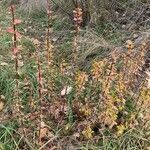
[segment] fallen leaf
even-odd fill
[[[50,138],[54,137],[54,136],[53,132],[49,131],[49,127],[42,121],[41,120],[40,126],[39,139],[39,144],[42,145],[43,138],[44,139],[48,138],[46,137]]]
[[[1,64],[0,62],[0,66],[8,66],[8,63],[2,62]]]
[[[4,102],[2,101],[0,101],[0,112],[4,107]]]
[[[5,96],[4,95],[0,95],[0,99],[5,100]]]
[[[24,65],[23,61],[18,60],[18,66],[21,67]]]
[[[76,138],[79,138],[80,136],[81,135],[77,132],[72,135]]]
[[[29,30],[26,29],[23,29],[25,33]]]
[[[48,130],[45,123],[43,122],[41,122],[40,125],[40,133],[39,138],[41,139],[45,137],[47,133]]]
[[[32,38],[31,41],[32,39],[33,44],[38,45],[40,44],[39,40],[37,39]]]
[[[150,150],[150,146],[146,148],[148,149],[146,150]]]
[[[67,95],[71,92],[73,88],[70,86],[66,86],[62,89],[61,94],[61,96],[63,96]]]

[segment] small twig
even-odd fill
[[[57,138],[59,136],[56,136],[54,137],[49,140],[37,150],[42,150],[48,143],[49,145],[49,141],[50,142]]]

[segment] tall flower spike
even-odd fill
[[[93,81],[98,82],[96,81],[101,81],[102,77],[103,69],[105,62],[103,61],[94,61],[92,65],[92,71],[91,69],[92,75],[92,77]]]
[[[15,94],[16,98],[16,103],[15,101],[16,105],[15,103],[17,110],[16,108],[18,114],[19,112],[20,114],[20,105],[21,105],[19,101],[19,83],[18,78],[19,74],[18,72],[19,66],[18,62],[19,64],[18,55],[19,49],[17,43],[18,45],[18,36],[19,34],[16,29],[16,25],[21,23],[21,20],[15,18],[15,6],[13,5],[10,6],[10,10],[12,17],[12,27],[10,27],[7,29],[7,33],[8,32],[13,34],[13,49],[12,49],[15,61],[15,72],[16,76],[15,74],[16,86],[16,90]]]
[[[81,71],[77,72],[75,79],[75,82],[77,90],[79,93],[85,89],[85,85],[88,80],[88,75],[84,72],[79,72]]]
[[[73,19],[75,23],[76,31],[78,32],[83,19],[82,18],[82,9],[78,7],[74,10],[73,11],[74,19]]]
[[[79,32],[80,26],[82,22],[82,9],[78,7],[77,8],[76,7],[74,11],[73,9],[73,16],[74,18],[73,19],[75,27],[75,33],[73,45],[73,57],[74,57],[73,61],[75,62],[77,58],[77,37]]]
[[[46,76],[46,86],[47,96],[49,100],[55,95],[54,92],[54,90],[55,84],[53,80],[50,76],[54,75],[55,70],[54,67],[55,69],[54,64],[54,54],[53,56],[54,50],[54,46],[53,46],[51,38],[52,29],[51,25],[52,27],[52,12],[51,5],[49,0],[46,0],[47,4],[47,24],[46,39],[45,43],[46,53],[47,64],[45,65],[47,65],[46,68],[47,69]]]

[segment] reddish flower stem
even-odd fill
[[[11,4],[10,9],[12,16],[12,20],[13,32],[14,30],[13,35],[13,52],[15,48],[16,50],[17,48],[17,37],[16,32],[15,17],[14,6],[12,5]],[[15,76],[16,80],[16,92],[17,100],[19,100],[19,86],[18,75],[19,77],[18,72],[18,52],[16,52],[14,53],[15,59],[15,68],[16,76],[15,74],[16,78]]]

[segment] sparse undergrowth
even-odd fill
[[[140,40],[138,44],[128,39],[125,44],[119,48],[111,45],[113,38],[108,42],[101,37],[98,37],[95,31],[85,30],[81,30],[82,16],[82,9],[76,7],[73,11],[73,17],[74,25],[68,25],[69,30],[63,28],[64,20],[60,21],[53,13],[50,5],[47,0],[47,14],[44,14],[44,19],[38,22],[39,16],[31,19],[33,21],[27,20],[25,16],[20,20],[19,12],[17,9],[17,5],[7,9],[2,8],[0,14],[2,21],[0,25],[0,81],[0,149],[5,150],[19,149],[44,150],[54,149],[67,150],[75,149],[112,150],[150,150],[150,72],[145,68],[145,57],[150,47],[149,39],[146,37]],[[59,32],[64,29],[62,37],[60,32],[56,38],[55,32]],[[90,52],[96,49],[96,54]],[[89,40],[88,37],[93,40],[94,42]],[[98,52],[100,56],[96,57]],[[42,33],[42,37],[38,36]]]

